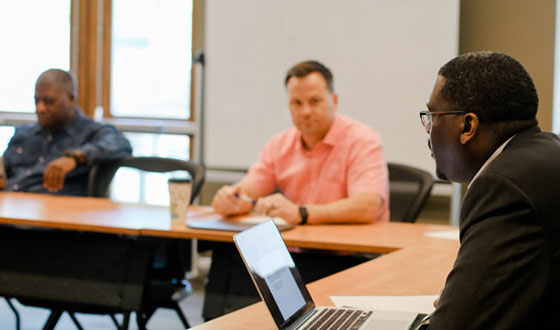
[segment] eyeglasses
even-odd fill
[[[420,117],[422,124],[425,128],[427,133],[429,134],[430,133],[433,121],[432,116],[437,115],[453,115],[464,114],[468,112],[462,111],[455,111],[439,112],[421,111],[420,113]]]

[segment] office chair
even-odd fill
[[[434,182],[433,176],[429,173],[423,170],[402,164],[388,163],[390,191],[390,221],[399,222],[404,222],[415,223],[421,211],[425,205],[430,195]]]
[[[183,278],[188,267],[186,263],[190,257],[190,246],[189,241],[181,240],[170,240],[164,242],[162,247],[158,251],[161,261],[156,257],[145,293],[142,307],[137,312],[137,320],[140,328],[144,328],[152,315],[159,307],[170,308],[175,310],[185,328],[190,328],[189,324],[179,305],[179,301],[190,294],[192,290],[189,282]],[[157,172],[162,173],[176,171],[187,171],[192,179],[191,204],[200,193],[205,177],[205,169],[196,162],[169,158],[153,157],[128,157],[115,162],[100,164],[92,169],[88,190],[91,197],[107,197],[110,184],[117,170],[121,168],[132,168],[148,172]]]
[[[155,240],[140,239],[130,236],[119,236],[111,234],[73,231],[62,231],[50,228],[31,228],[23,230],[6,226],[0,229],[0,258],[4,266],[0,276],[0,289],[9,297],[15,297],[23,305],[46,308],[51,312],[43,328],[47,330],[54,329],[62,314],[67,311],[79,330],[83,328],[72,313],[79,312],[98,314],[124,314],[122,326],[113,319],[118,329],[127,329],[131,312],[139,310],[146,285],[146,276],[152,266],[154,250],[159,246]],[[20,325],[19,318],[16,318],[16,330]],[[25,260],[18,257],[25,254]],[[91,267],[92,261],[96,268]]]
[[[149,172],[157,172],[162,173],[176,171],[185,171],[189,173],[193,181],[192,185],[191,204],[199,194],[205,179],[205,169],[200,165],[193,161],[185,161],[171,158],[151,157],[138,157],[130,156],[117,161],[98,164],[91,169],[88,190],[88,196],[95,197],[109,197],[108,194],[109,187],[114,176],[118,169],[124,167],[133,168]]]
[[[76,256],[75,264],[80,264],[80,260],[91,258],[98,258],[112,262],[109,268],[113,269],[118,265],[122,272],[110,275],[119,277],[101,280],[111,283],[97,288],[95,284],[100,280],[94,280],[93,284],[77,286],[73,291],[80,296],[90,296],[86,303],[66,304],[57,304],[49,300],[33,299],[18,299],[22,304],[49,308],[51,312],[43,329],[54,329],[61,315],[66,311],[78,329],[83,329],[74,313],[108,314],[118,329],[128,329],[131,311],[136,311],[139,329],[145,329],[150,318],[158,307],[172,308],[176,311],[184,327],[189,328],[189,324],[179,305],[179,301],[191,293],[190,283],[184,279],[190,253],[190,244],[184,240],[167,240],[160,244],[158,240],[148,240],[126,239],[124,248],[114,244],[124,245],[109,235],[105,238],[111,243],[102,251],[107,250],[105,254],[94,251],[90,257]],[[168,158],[152,157],[129,157],[116,161],[98,164],[90,170],[88,193],[90,197],[107,197],[110,184],[119,167],[133,168],[148,172],[158,172],[187,171],[192,179],[191,203],[197,196],[204,182],[205,170],[202,166],[194,162]],[[114,314],[124,314],[122,325],[118,322]],[[61,239],[67,239],[74,243],[74,236],[66,237],[61,232]],[[98,303],[91,304],[91,295],[98,296]],[[141,257],[129,258],[133,250],[137,256],[141,252]],[[142,297],[140,306],[136,305],[138,295]],[[124,282],[134,282],[134,288]],[[82,237],[79,244],[87,244]],[[25,292],[17,292],[19,296],[25,296]],[[120,253],[116,253],[117,249],[125,249]],[[16,322],[19,322],[19,317],[16,313]],[[117,257],[121,258],[119,262],[115,261]],[[48,290],[49,286],[43,286]],[[154,250],[156,255],[154,261]],[[65,272],[73,271],[69,269]]]

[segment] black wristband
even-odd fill
[[[84,159],[83,159],[79,156],[77,152],[70,150],[68,150],[64,152],[64,156],[66,157],[70,157],[74,159],[76,163],[76,166],[84,165],[85,164]]]
[[[308,212],[306,207],[301,205],[299,207],[299,212],[301,219],[301,223],[300,221],[299,225],[303,225],[307,224],[308,220]]]

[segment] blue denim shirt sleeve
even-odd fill
[[[48,164],[55,159],[64,156],[65,151],[72,150],[78,150],[84,153],[88,160],[87,166],[80,166],[66,175],[63,189],[57,194],[74,195],[86,195],[90,168],[94,163],[119,159],[131,154],[132,149],[127,139],[117,130],[113,126],[100,124],[92,120],[77,109],[74,118],[61,130],[54,132],[45,131],[38,123],[25,125],[17,128],[9,143],[4,155],[5,166],[8,180],[7,185],[7,190],[47,193],[49,192],[43,187],[43,174]]]
[[[131,154],[132,149],[128,140],[112,125],[99,125],[98,127],[90,132],[90,136],[84,140],[85,142],[78,147],[73,149],[79,151],[86,155],[89,167],[90,166],[97,163],[119,159]]]

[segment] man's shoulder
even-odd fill
[[[529,134],[524,133],[517,136],[507,145],[502,152],[473,182],[464,201],[464,205],[477,204],[480,199],[484,198],[499,204],[498,199],[519,194],[542,210],[550,210],[548,195],[557,193],[560,186],[560,157],[552,157],[550,156],[560,154],[560,140],[551,133],[540,132],[534,133],[529,132]],[[490,198],[492,194],[496,197]]]
[[[29,123],[21,125],[20,125],[15,128],[14,136],[25,135],[30,135],[38,133],[41,129],[41,126],[37,123]]]
[[[380,141],[381,138],[379,133],[370,126],[362,122],[350,117],[343,115],[338,114],[336,119],[337,121],[335,129],[337,130],[336,135],[344,135],[344,139],[347,141],[366,141],[370,142],[375,141]]]
[[[108,130],[118,132],[115,126],[111,125],[111,124],[99,122],[94,120],[88,116],[79,109],[77,109],[76,114],[76,118],[72,121],[70,129],[88,135],[93,131],[102,130]]]
[[[519,176],[520,172],[525,171],[536,171],[540,168],[549,168],[560,176],[560,172],[556,170],[560,165],[560,158],[550,156],[560,154],[560,138],[554,134],[535,130],[532,130],[521,133],[513,138],[504,149],[494,162],[489,165],[489,168],[498,169],[502,172],[514,171],[518,173],[512,176]]]
[[[285,130],[275,134],[269,139],[268,144],[269,145],[282,145],[291,144],[296,142],[299,141],[300,134],[297,129],[296,127],[292,127]]]
[[[93,127],[98,127],[104,125],[100,123],[95,121],[84,113],[81,109],[77,108],[76,111],[75,115],[75,119],[74,121],[76,125],[80,126],[85,125]]]

